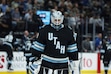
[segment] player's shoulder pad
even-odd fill
[[[66,26],[71,30],[73,29],[69,26]]]
[[[47,25],[43,25],[43,26],[40,27],[43,28]]]
[[[41,28],[41,29],[46,28],[50,25],[43,25]]]

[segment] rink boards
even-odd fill
[[[104,69],[103,60],[100,60],[100,55],[97,54],[99,53],[81,53],[80,56],[82,56],[82,60],[81,65],[82,69],[81,67],[81,74],[104,74]],[[108,74],[111,74],[111,64],[110,62],[108,70]]]
[[[15,71],[11,72],[7,71],[8,72],[0,72],[0,74],[27,74],[26,71]]]
[[[104,74],[104,70],[101,70],[101,73],[97,73],[97,71],[93,70],[85,70],[81,71],[81,74]],[[109,69],[108,74],[111,74],[111,70],[110,71]]]
[[[79,53],[79,60],[75,61],[74,64],[74,71],[75,73],[73,74],[80,74],[78,73],[85,74],[98,74],[100,73],[97,73],[98,63],[97,53]],[[12,71],[7,71],[6,67],[7,65],[6,56],[8,55],[4,52],[0,52],[0,74],[26,74],[26,58],[24,57],[24,53],[22,52],[15,52],[13,53],[14,55],[13,63],[12,68],[15,70],[11,72]],[[105,74],[104,73],[104,68],[103,63],[104,62],[100,61],[100,68],[101,70],[100,74]],[[109,68],[108,74],[111,74],[111,64]],[[69,74],[71,74],[70,72]]]
[[[13,52],[13,57],[14,55],[13,59],[12,64],[12,69],[15,69],[12,71],[8,71],[7,68],[7,62],[6,58],[7,56],[6,52],[4,52],[0,51],[0,74],[26,74],[26,57],[25,57],[23,52]]]
[[[18,71],[14,72],[16,71],[10,72],[6,71],[8,72],[0,72],[0,74],[27,74],[25,70],[24,72],[22,71]],[[91,70],[87,71],[89,70],[87,70],[81,71],[81,74],[99,74],[95,71]],[[100,74],[104,74],[104,70],[103,72],[102,70]],[[111,70],[107,73],[110,74],[111,74]],[[70,72],[69,74],[71,74]],[[77,72],[76,74],[78,74]]]

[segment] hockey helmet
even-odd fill
[[[63,21],[64,17],[60,11],[53,11],[51,17],[51,22],[55,25],[59,25],[63,23]]]

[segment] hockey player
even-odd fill
[[[111,33],[108,37],[108,38],[105,43],[106,43],[104,56],[103,60],[104,66],[105,71],[104,69],[105,73],[106,74],[108,74],[109,62],[110,64],[111,56],[110,58],[111,52]]]
[[[42,60],[40,70],[38,74],[68,74],[68,64],[70,63],[68,63],[71,59],[71,61],[79,59],[78,58],[78,51],[76,43],[73,36],[73,31],[67,26],[65,26],[61,23],[63,23],[64,17],[60,11],[54,11],[53,13],[52,11],[51,18],[51,24],[49,25],[44,26],[41,30],[40,28],[39,35],[37,41],[33,42],[32,47],[31,45],[31,50],[32,54],[36,56]]]
[[[12,34],[12,32],[10,32],[7,36],[6,34],[3,44],[3,51],[6,51],[7,53],[7,58],[8,64],[7,69],[10,70],[14,70],[11,68],[13,57],[13,42],[14,38]]]

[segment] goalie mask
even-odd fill
[[[52,24],[57,25],[59,25],[63,23],[63,21],[64,17],[60,11],[54,11],[51,16],[51,20]]]

